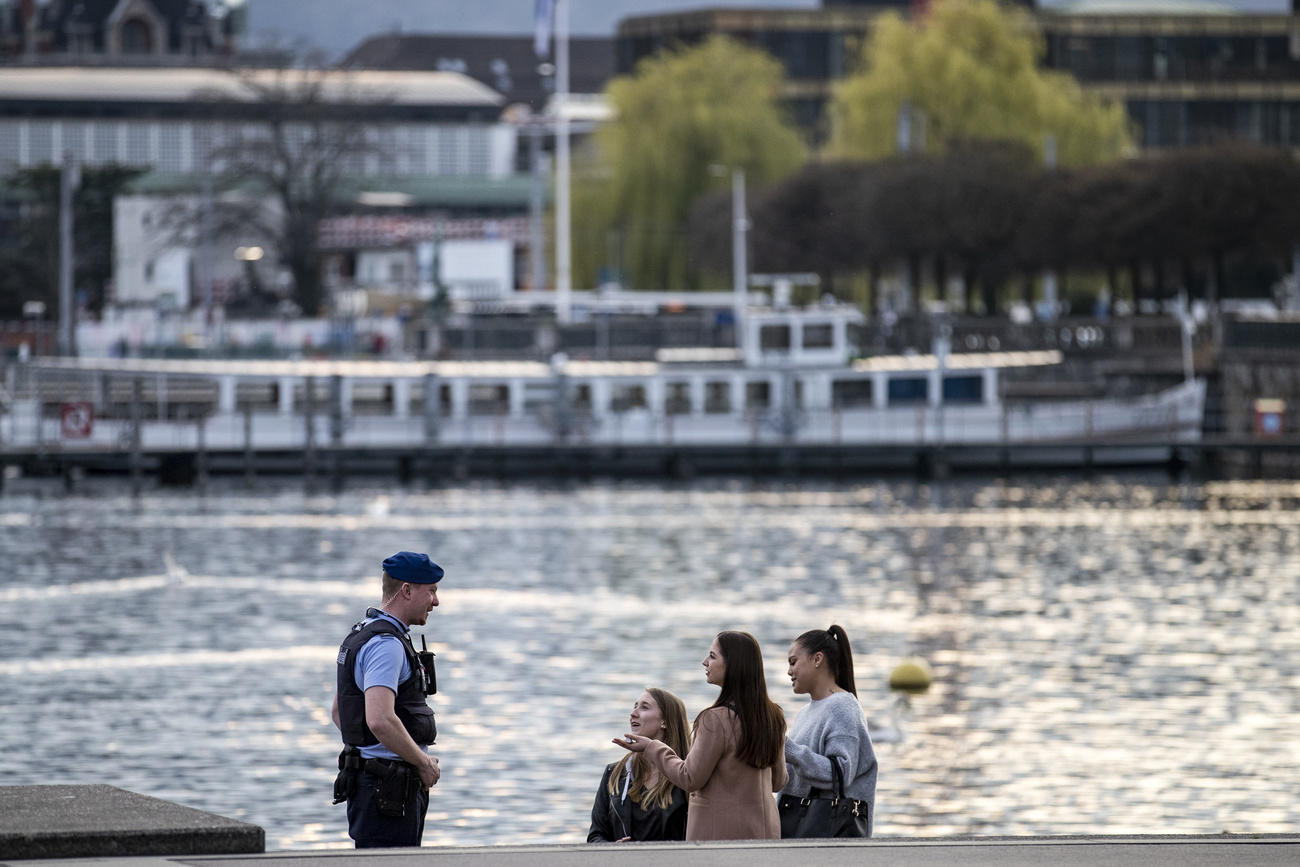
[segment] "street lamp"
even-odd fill
[[[253,246],[240,246],[234,249],[234,258],[243,263],[249,293],[254,296],[261,295],[261,287],[254,264],[264,258],[264,251],[262,246]]]

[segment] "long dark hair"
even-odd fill
[[[799,636],[795,641],[810,656],[821,651],[825,658],[836,683],[840,688],[857,696],[855,685],[852,653],[848,637],[843,628],[834,624],[826,630],[811,630]]]
[[[750,633],[737,631],[724,631],[715,636],[725,664],[724,682],[718,698],[711,707],[730,707],[739,717],[741,729],[737,752],[738,758],[753,767],[761,769],[773,766],[783,752],[786,724],[782,709],[768,695],[759,643]],[[700,723],[697,716],[694,728]]]

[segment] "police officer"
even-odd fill
[[[438,606],[437,586],[445,571],[423,554],[402,551],[383,561],[381,607],[370,608],[341,645],[337,661],[337,691],[331,714],[345,745],[339,761],[340,773],[335,786],[335,803],[346,800],[349,832],[357,848],[420,846],[430,788],[440,780],[439,760],[426,752],[437,736],[434,715],[424,696],[433,692],[432,654],[415,652],[409,633],[410,625],[424,625],[433,608]]]

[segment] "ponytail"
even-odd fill
[[[848,636],[841,626],[833,624],[826,630],[811,630],[799,636],[795,641],[810,655],[820,652],[826,659],[836,683],[840,688],[857,696],[854,675],[852,652]]]

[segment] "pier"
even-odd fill
[[[1300,455],[1300,436],[1270,439],[1214,437],[1186,443],[1158,437],[1123,440],[1089,440],[1034,443],[951,445],[897,443],[864,445],[796,444],[702,445],[484,445],[463,446],[229,450],[166,449],[126,451],[10,449],[0,455],[11,476],[63,478],[70,486],[90,475],[130,476],[142,485],[147,478],[163,485],[201,486],[212,476],[298,476],[341,484],[349,477],[381,476],[405,483],[528,478],[651,478],[824,476],[829,477],[907,474],[922,478],[940,478],[950,474],[1139,468],[1162,469],[1172,472],[1217,472],[1230,458],[1263,474],[1271,455]]]

